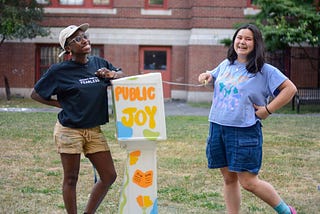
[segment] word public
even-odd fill
[[[139,101],[154,100],[155,98],[155,87],[145,87],[147,86],[139,87],[117,86],[114,91],[115,93],[115,100],[118,101],[119,101],[122,96],[122,100]]]

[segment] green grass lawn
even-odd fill
[[[0,112],[0,172],[0,213],[65,213],[61,192],[62,170],[60,159],[52,139],[52,133],[56,118],[56,113],[26,113]],[[166,121],[168,140],[157,143],[158,175],[158,202],[160,214],[182,213],[187,214],[199,213],[204,214],[225,213],[225,208],[222,192],[222,178],[218,170],[209,170],[206,165],[205,150],[205,145],[208,129],[207,117],[187,116],[167,116]],[[275,114],[263,121],[264,141],[264,159],[260,177],[271,183],[285,200],[297,208],[299,214],[319,214],[320,191],[317,189],[320,184],[320,117],[308,114],[292,115]],[[103,202],[97,213],[117,213],[126,157],[126,151],[119,146],[114,136],[115,130],[115,122],[111,119],[110,123],[102,127],[110,146],[118,174],[118,178]],[[78,185],[78,205],[80,214],[84,208],[93,183],[93,170],[89,161],[82,157],[80,175]],[[251,194],[242,191],[242,207],[241,213],[269,214],[274,213],[272,209]],[[20,107],[33,106],[33,102],[27,104],[21,102]],[[0,108],[4,105],[0,103]]]

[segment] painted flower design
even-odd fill
[[[139,195],[136,199],[138,204],[142,209],[143,210],[143,214],[147,213],[146,212],[146,209],[151,206],[153,205],[153,201],[150,198],[150,196],[145,196]]]

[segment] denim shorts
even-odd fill
[[[257,175],[261,167],[262,161],[262,145],[263,141],[262,132],[262,127],[260,122],[258,122],[254,125],[249,127],[236,127],[224,126],[210,122],[209,135],[207,141],[206,154],[208,161],[208,168],[217,168],[228,167],[229,170],[235,172],[251,172]]]
[[[92,128],[84,128],[86,129],[78,128],[71,128],[63,126],[57,120],[54,130],[54,140],[57,146],[58,153],[76,154],[80,154],[83,152],[85,155],[103,151],[108,151],[110,150],[107,143],[106,139],[101,130],[100,125]]]

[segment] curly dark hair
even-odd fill
[[[247,60],[246,69],[247,69],[249,73],[255,73],[260,72],[265,62],[264,53],[264,43],[261,32],[255,25],[251,24],[245,24],[237,29],[233,37],[232,42],[227,53],[227,58],[230,62],[230,64],[234,64],[234,63],[238,56],[234,49],[234,42],[238,33],[241,29],[248,29],[253,32],[254,42],[254,48],[252,52],[247,56]]]

